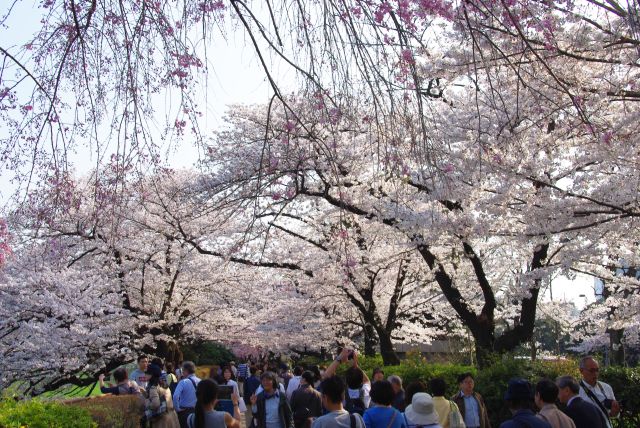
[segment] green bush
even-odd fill
[[[87,411],[83,409],[68,407],[56,402],[47,402],[35,399],[30,400],[16,401],[10,398],[5,398],[0,403],[0,427],[5,428],[20,428],[24,427],[33,428],[93,428],[97,426]]]
[[[621,428],[635,428],[640,427],[640,367],[632,368],[614,367],[604,368],[600,375],[601,380],[611,385],[615,394],[617,399],[623,403],[623,413],[619,419],[614,419],[614,427]]]
[[[211,341],[205,341],[193,344],[186,345],[181,348],[183,352],[183,357],[185,361],[191,360],[197,365],[220,365],[227,363],[236,359],[234,354],[226,347],[219,343]]]

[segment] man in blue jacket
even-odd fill
[[[574,421],[576,428],[607,428],[607,424],[601,411],[594,405],[582,399],[579,395],[580,387],[576,379],[570,376],[562,376],[557,379],[556,383],[559,389],[559,401],[566,405],[565,413]]]
[[[523,379],[516,378],[509,381],[508,387],[504,397],[512,414],[512,419],[502,423],[499,428],[520,428],[524,427],[535,428],[552,428],[549,423],[536,417],[535,413],[531,410],[533,398],[533,390],[529,382]]]

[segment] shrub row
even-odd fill
[[[5,428],[93,428],[99,426],[93,420],[88,411],[79,408],[71,407],[55,402],[46,402],[35,399],[31,400],[16,401],[11,398],[5,398],[0,403],[0,427]]]

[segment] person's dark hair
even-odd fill
[[[335,375],[324,379],[321,383],[320,388],[323,394],[330,403],[336,404],[342,402],[345,396],[345,384],[341,377]]]
[[[345,377],[348,388],[353,389],[359,389],[362,387],[364,380],[364,372],[358,367],[351,367],[345,372]]]
[[[198,384],[196,390],[196,397],[197,399],[194,412],[194,421],[193,428],[205,428],[205,409],[203,407],[213,402],[217,399],[218,389],[218,385],[213,379],[203,379]]]
[[[301,375],[301,378],[305,380],[307,383],[313,387],[315,380],[315,376],[313,372],[306,370],[308,371],[304,371]]]
[[[383,368],[377,367],[373,369],[372,374],[372,379],[377,373],[381,373],[383,376],[384,374]]]
[[[278,389],[278,382],[275,373],[269,371],[265,371],[260,377],[261,382],[265,379],[269,379],[272,381],[273,389],[277,391]]]
[[[249,369],[251,375],[255,375],[258,371],[259,370],[257,366],[255,365],[251,365]]]
[[[429,383],[429,388],[431,392],[433,397],[440,396],[444,396],[446,393],[446,383],[444,379],[440,378],[433,378]]]
[[[466,372],[461,374],[457,377],[457,383],[460,384],[468,377],[469,377],[472,379],[474,379],[474,377],[472,373],[470,372]]]
[[[160,367],[161,370],[164,369],[165,363],[164,365],[164,361],[160,358],[156,357],[151,360],[150,364],[153,364],[159,367]]]
[[[405,389],[405,404],[408,405],[412,404],[413,395],[419,392],[427,392],[426,386],[424,382],[417,380],[408,384]]]
[[[113,376],[116,383],[120,383],[128,379],[128,374],[126,369],[122,367],[119,368],[118,368],[113,372]]]
[[[318,381],[322,379],[322,377],[319,366],[318,365],[314,365],[310,367],[309,370],[314,373],[315,378],[314,382]]]
[[[141,355],[139,355],[137,359],[137,362],[140,363],[140,361],[144,359],[148,359],[148,356],[143,354]]]
[[[294,368],[293,373],[296,376],[301,376],[304,371],[304,369],[303,367],[299,365]]]
[[[171,362],[167,362],[165,365],[165,367],[167,374],[169,374],[173,373],[174,369],[174,367],[172,363]]]
[[[560,390],[566,387],[570,387],[569,388],[573,394],[578,394],[580,388],[578,383],[574,377],[570,376],[562,376],[558,378],[557,377],[556,384]]]
[[[370,396],[372,401],[377,404],[387,406],[391,405],[393,401],[394,395],[393,389],[391,383],[386,380],[383,380],[375,382],[371,385]]]
[[[535,392],[539,394],[541,400],[545,403],[550,403],[552,404],[556,402],[558,398],[559,389],[557,385],[552,381],[548,379],[542,379],[537,383],[535,388]]]
[[[182,366],[183,371],[188,373],[189,374],[195,374],[196,369],[195,364],[191,361],[185,361]]]
[[[150,378],[148,379],[147,388],[148,389],[152,386],[156,386],[159,384],[160,378],[162,374],[162,371],[160,367],[154,364],[150,364],[146,370],[146,374],[150,375]]]
[[[236,380],[236,376],[234,375],[233,371],[230,366],[225,366],[222,370],[222,378],[226,380],[224,377],[224,375],[225,371],[229,371],[230,375],[230,379],[235,381]]]

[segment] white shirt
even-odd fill
[[[611,386],[606,383],[597,380],[596,386],[592,386],[583,380],[580,384],[580,388],[579,395],[582,399],[588,402],[593,404],[602,412],[599,405],[593,401],[591,397],[587,393],[584,389],[583,384],[592,392],[601,403],[603,403],[605,399],[616,400]],[[609,419],[609,415],[605,415],[605,419],[607,423],[607,427],[612,428],[611,423]]]
[[[365,408],[369,408],[371,400],[370,396],[371,384],[366,382],[361,388],[363,392],[363,400]],[[353,389],[347,388],[347,392],[350,398],[354,399],[358,399],[360,396],[360,389]]]
[[[286,396],[289,401],[291,400],[291,397],[294,391],[299,388],[300,384],[301,376],[295,376],[290,379],[286,389]]]

